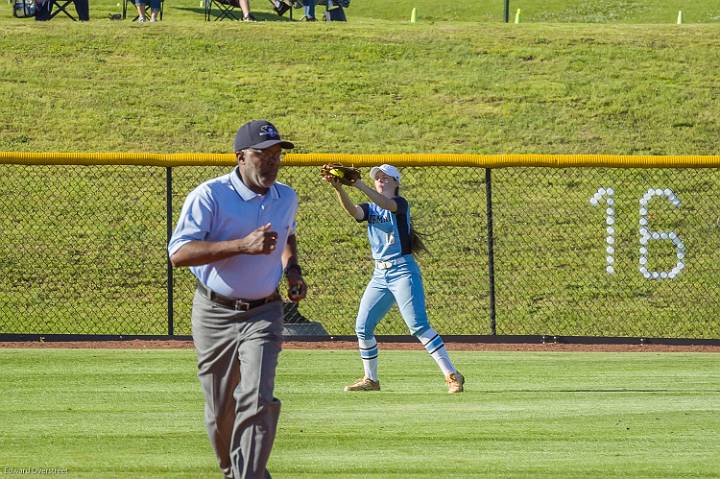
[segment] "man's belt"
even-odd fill
[[[205,297],[211,301],[230,309],[238,311],[247,311],[271,302],[281,299],[280,294],[276,291],[267,297],[255,300],[249,300],[238,298],[231,298],[217,293],[198,281],[197,284],[197,290]]]

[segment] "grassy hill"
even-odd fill
[[[565,22],[586,23],[661,24],[676,23],[678,10],[682,10],[686,23],[715,23],[720,21],[720,2],[716,0],[701,1],[693,0],[599,0],[591,2],[583,0],[510,0],[510,20],[514,20],[516,10],[521,8],[521,22],[561,23]],[[433,0],[353,0],[347,14],[351,22],[409,22],[412,9],[416,8],[419,23],[440,22],[497,22],[503,20],[504,0],[474,0],[437,2]],[[176,21],[180,19],[203,20],[201,0],[167,0],[166,5],[167,21]],[[91,2],[91,19],[105,19],[109,13],[120,13],[122,4],[116,0],[99,0]],[[251,6],[261,20],[276,21],[277,17],[266,0],[251,0]],[[298,18],[302,15],[298,9],[294,18]]]
[[[204,22],[201,15],[174,17],[169,4],[166,21],[154,26],[102,20],[79,25],[61,19],[44,24],[4,19],[0,39],[2,59],[0,150],[63,150],[180,152],[184,151],[227,152],[232,130],[247,117],[270,117],[306,152],[512,152],[565,153],[582,152],[666,154],[715,152],[719,114],[717,69],[720,62],[719,25],[624,25],[522,24],[454,22],[411,24],[362,19],[346,24]]]
[[[349,10],[349,24],[289,23],[259,11],[260,23],[205,22],[199,4],[168,1],[164,22],[141,26],[102,18],[119,8],[113,3],[93,3],[92,22],[81,24],[62,19],[39,23],[2,16],[0,32],[0,151],[83,151],[228,152],[236,126],[250,118],[270,117],[302,152],[404,152],[716,154],[720,127],[720,49],[719,2],[591,2],[511,3],[524,11],[522,25],[500,24],[502,2],[451,3],[433,11],[434,1],[357,2]],[[715,173],[621,173],[518,170],[498,175],[499,297],[508,333],[587,331],[594,334],[635,334],[660,307],[664,334],[686,334],[703,321],[717,308],[713,285]],[[153,319],[153,331],[162,332],[164,255],[162,170],[28,169],[3,167],[2,271],[4,301],[24,313],[23,330],[50,330],[100,318],[132,324],[141,316]],[[406,192],[417,207],[418,226],[437,233],[432,240],[434,255],[425,266],[431,312],[447,327],[475,320],[474,332],[486,332],[484,197],[481,173],[441,170],[409,173]],[[693,216],[662,218],[667,228],[680,231],[694,247],[696,273],[680,283],[651,284],[633,277],[608,286],[602,268],[585,277],[589,265],[603,264],[602,232],[591,210],[580,212],[596,189],[610,181],[625,186],[626,271],[637,268],[637,199],[651,185],[672,186],[689,205]],[[283,176],[303,194],[304,249],[317,296],[309,304],[313,319],[342,320],[333,332],[350,334],[357,300],[367,278],[366,262],[351,272],[339,270],[332,258],[333,241],[355,252],[360,263],[367,255],[362,230],[342,221],[339,215],[317,216],[333,198],[315,183],[315,171],[286,171]],[[176,189],[176,208],[190,187],[218,171],[183,172]],[[700,310],[679,327],[673,317],[688,303]],[[89,300],[79,306],[76,298],[95,290],[109,310]],[[551,246],[562,253],[555,263],[541,255]],[[42,307],[63,305],[57,318],[49,318]],[[420,11],[417,25],[406,22],[413,5]],[[681,7],[689,24],[672,24]],[[118,301],[134,302],[118,312]],[[623,321],[633,311],[638,321]],[[107,321],[94,333],[108,331]],[[403,332],[401,323],[387,331]],[[18,318],[10,309],[5,320]]]

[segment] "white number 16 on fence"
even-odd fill
[[[650,280],[671,279],[676,278],[684,268],[685,249],[684,244],[678,235],[674,231],[664,232],[649,230],[649,204],[653,197],[658,196],[666,198],[676,208],[680,207],[681,203],[679,199],[671,189],[659,189],[649,188],[640,200],[639,219],[639,240],[640,246],[639,271],[645,278]],[[615,207],[614,188],[600,188],[590,199],[591,205],[597,207],[605,197],[606,211],[606,264],[606,270],[609,275],[615,273]],[[648,269],[650,241],[667,241],[671,241],[675,246],[677,261],[674,267],[669,271],[652,271]]]

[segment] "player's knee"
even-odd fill
[[[356,320],[355,330],[357,338],[362,340],[373,339],[373,329],[365,318],[358,317]]]
[[[411,334],[419,339],[425,335],[431,328],[430,328],[429,324],[420,322],[422,323],[412,323],[407,325]]]
[[[430,329],[430,325],[419,325],[415,326],[411,326],[410,329],[411,334],[419,339],[425,333]]]
[[[368,330],[365,328],[358,328],[360,327],[356,328],[356,335],[359,340],[370,340],[374,338],[373,332]]]

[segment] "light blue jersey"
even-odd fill
[[[408,202],[402,197],[396,196],[392,198],[397,203],[397,211],[394,213],[388,210],[384,209],[373,203],[363,203],[359,205],[365,215],[358,222],[367,221],[368,225],[368,235],[373,259],[377,261],[385,261],[401,257],[401,256],[411,254],[411,247],[410,236],[411,232],[409,207]]]

